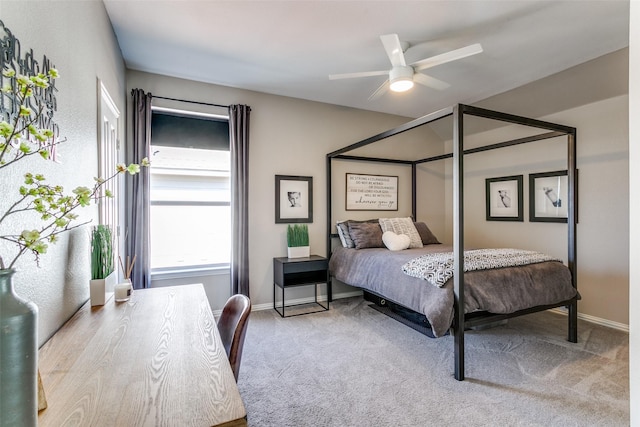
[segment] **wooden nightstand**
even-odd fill
[[[273,293],[274,309],[283,317],[314,313],[329,310],[329,302],[331,298],[331,283],[328,276],[328,259],[317,255],[311,255],[310,257],[300,258],[293,258],[281,257],[273,259],[274,265],[274,284]],[[285,304],[285,289],[294,287],[307,286],[314,285],[314,301],[304,303],[288,305]],[[285,315],[285,308],[288,308],[303,305],[314,305],[322,308],[311,311],[296,312],[295,314]],[[327,291],[326,306],[318,301],[318,285],[326,283]],[[276,289],[278,286],[282,291],[282,299],[280,308],[277,306],[276,297]]]

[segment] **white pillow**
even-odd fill
[[[404,234],[397,234],[392,231],[385,231],[382,236],[382,240],[385,245],[389,250],[393,251],[397,251],[406,249],[410,246],[411,242],[410,237]]]
[[[405,218],[380,218],[379,222],[383,232],[392,231],[397,234],[406,234],[411,240],[410,248],[422,248],[423,246],[422,240],[410,216]]]

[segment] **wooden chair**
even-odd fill
[[[241,294],[236,294],[231,296],[225,304],[223,311],[217,323],[217,326],[236,381],[238,377],[242,353],[251,307],[250,299],[246,296]]]

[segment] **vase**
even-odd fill
[[[37,306],[32,302],[27,301],[15,294],[12,281],[15,270],[11,269],[1,269],[0,274],[0,397],[0,427],[19,426],[37,426],[38,393],[37,388],[37,364],[38,354],[37,331]]]
[[[90,280],[90,298],[91,306],[97,306],[104,305],[114,291],[114,287],[117,281],[117,272],[113,270],[113,272],[103,279],[94,279]]]
[[[297,247],[288,247],[288,258],[296,258],[309,257],[310,253],[310,247],[308,246],[301,246]]]

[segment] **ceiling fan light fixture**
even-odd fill
[[[414,71],[412,67],[408,66],[396,66],[391,69],[389,74],[390,90],[397,92],[404,92],[411,89],[414,85],[413,78]]]

